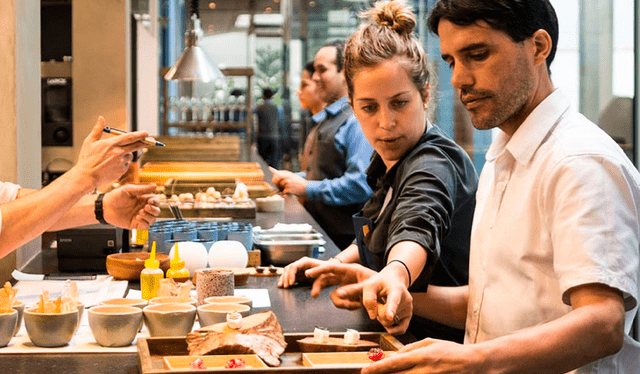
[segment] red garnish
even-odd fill
[[[239,358],[233,358],[235,359],[231,359],[226,362],[225,368],[230,369],[240,368],[244,368],[245,366],[245,362],[243,359]]]
[[[193,369],[207,369],[207,368],[204,363],[204,362],[201,358],[197,358],[191,362],[190,363],[190,368]]]
[[[371,348],[368,353],[368,358],[373,361],[378,361],[384,358],[384,353],[382,349],[378,348]]]

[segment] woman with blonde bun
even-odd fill
[[[475,204],[477,176],[472,163],[465,151],[428,120],[430,77],[427,56],[413,33],[416,22],[410,7],[403,1],[377,2],[374,7],[363,14],[368,19],[346,44],[344,65],[350,103],[367,139],[375,150],[367,172],[368,182],[374,193],[354,220],[357,238],[355,243],[328,262],[304,258],[288,266],[278,284],[287,288],[296,282],[296,274],[304,273],[306,277],[315,278],[311,294],[316,297],[322,288],[337,284],[344,285],[331,293],[335,306],[352,309],[364,306],[372,319],[377,318],[390,333],[403,333],[411,325],[410,331],[418,338],[426,336],[462,341],[464,332],[425,319],[413,318],[412,297],[408,291],[424,293],[429,284],[444,286],[466,285],[468,281],[469,237]]]

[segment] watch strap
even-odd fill
[[[95,218],[102,224],[108,224],[104,218],[103,201],[104,196],[105,194],[104,193],[100,193],[96,199],[95,202],[95,210],[94,208]]]

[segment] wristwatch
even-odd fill
[[[105,194],[104,193],[100,193],[96,199],[95,202],[95,210],[94,208],[95,218],[102,224],[108,224],[104,218],[103,201],[104,196]]]

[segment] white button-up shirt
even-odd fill
[[[469,295],[465,343],[475,343],[489,340],[557,319],[570,311],[568,292],[572,287],[590,283],[601,283],[622,291],[627,312],[625,326],[628,334],[636,311],[639,290],[640,174],[615,142],[598,127],[570,108],[568,100],[556,90],[533,111],[511,138],[501,132],[491,145],[480,177],[471,240]],[[625,365],[638,365],[639,346],[626,336],[623,351],[582,368],[578,372],[601,373],[622,373]],[[624,355],[636,355],[636,363],[630,364]],[[627,372],[638,373],[639,366],[627,366]]]
[[[12,183],[6,182],[0,182],[0,205],[6,203],[15,199],[20,188],[20,186]],[[2,215],[0,211],[0,233],[2,228]]]

